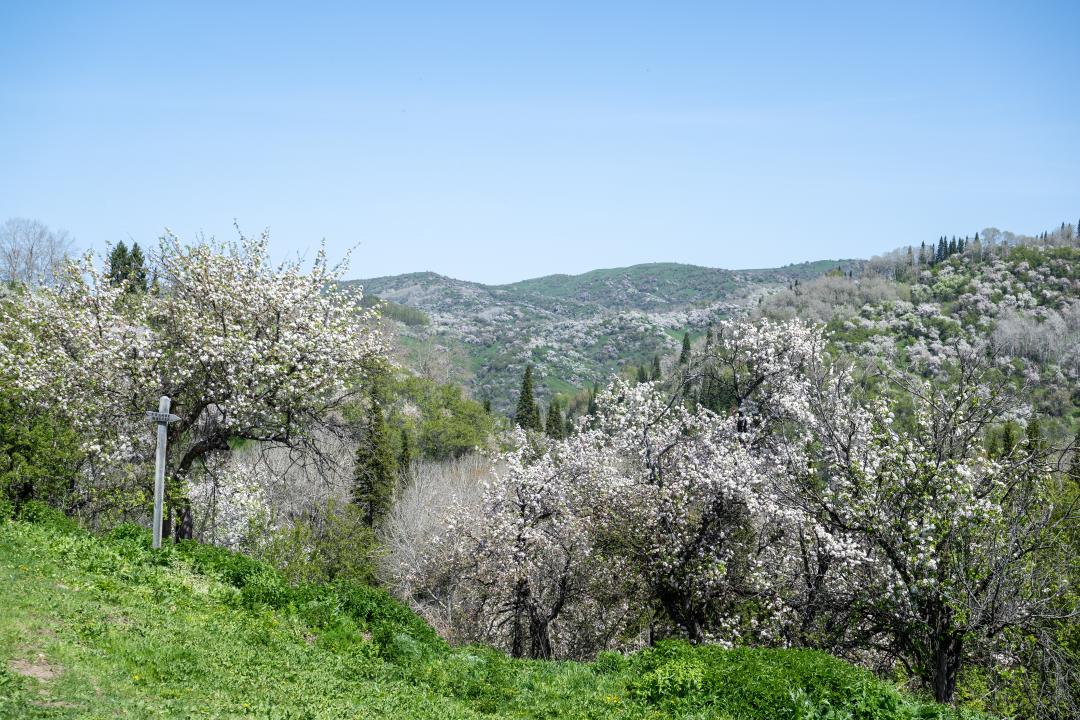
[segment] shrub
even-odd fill
[[[46,526],[64,532],[68,532],[78,529],[78,524],[59,510],[39,500],[32,500],[22,504],[18,507],[17,518],[25,522]]]
[[[376,552],[377,545],[374,533],[365,521],[361,509],[349,503],[341,503],[331,500],[321,510],[296,519],[287,526],[271,532],[259,546],[252,549],[254,555],[279,570],[289,582],[296,584],[346,580],[369,584],[375,580]]]
[[[32,499],[45,501],[62,506],[68,498],[68,491],[75,476],[77,461],[80,453],[78,440],[75,432],[52,416],[33,410],[20,403],[4,388],[0,378],[0,517],[4,506],[15,506]]]

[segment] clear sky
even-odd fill
[[[24,2],[0,1],[0,217],[27,216],[70,231],[84,247],[131,239],[151,245],[166,225],[182,236],[231,234],[233,218],[249,233],[269,226],[277,255],[309,254],[324,237],[332,256],[358,244],[350,275],[358,277],[426,270],[489,283],[652,261],[677,261],[732,268],[771,266],[809,259],[859,256],[990,226],[1032,233],[1080,217],[1080,2],[876,3],[738,3],[614,2],[378,3]]]

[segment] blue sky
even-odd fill
[[[269,226],[275,254],[311,254],[323,238],[334,257],[357,245],[350,274],[355,278],[425,269],[488,283],[652,261],[677,261],[732,268],[771,266],[809,259],[860,256],[991,226],[1031,233],[1080,217],[1080,3],[622,3],[250,3],[0,2],[0,218],[26,215],[69,230],[85,248],[130,238],[151,245],[166,225],[182,236],[231,234],[234,217],[250,233]]]

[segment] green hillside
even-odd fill
[[[433,345],[453,359],[461,376],[470,383],[474,396],[488,398],[498,411],[510,411],[525,364],[535,365],[542,400],[546,403],[549,394],[591,387],[627,366],[676,351],[684,330],[700,335],[711,322],[748,311],[763,294],[778,291],[797,281],[806,281],[839,267],[847,269],[858,266],[860,261],[823,260],[770,269],[730,270],[675,263],[656,263],[597,270],[577,275],[551,275],[503,285],[484,285],[425,272],[353,281],[389,303],[389,318],[402,317],[402,346]],[[410,322],[405,313],[411,310],[425,321]]]
[[[474,647],[451,649],[412,613],[375,588],[346,584],[292,587],[266,565],[221,549],[189,542],[154,553],[143,530],[126,525],[105,538],[91,536],[39,506],[27,507],[36,520],[0,523],[0,718],[232,717],[287,718],[749,718],[956,718],[954,711],[916,701],[860,669],[816,651],[702,648],[671,641],[629,657],[607,652],[592,664],[512,660],[493,650]]]

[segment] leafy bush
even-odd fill
[[[50,415],[28,408],[4,388],[0,377],[0,505],[14,506],[31,499],[46,501],[56,505],[64,505],[75,473],[79,452],[79,445],[75,432]]]
[[[293,584],[346,580],[363,583],[374,582],[377,545],[373,530],[365,521],[362,509],[353,504],[330,501],[317,513],[299,517],[287,526],[270,532],[257,547],[252,548],[253,555],[275,567]]]
[[[634,694],[649,704],[663,708],[717,707],[736,717],[835,717],[828,712],[843,710],[840,716],[865,719],[901,717],[914,707],[894,689],[878,681],[871,673],[818,651],[738,648],[729,650],[713,646],[694,647],[682,641],[665,641],[633,657],[632,667],[639,679],[634,682]],[[807,714],[809,708],[819,715]]]
[[[78,529],[77,523],[59,510],[39,500],[31,500],[19,506],[17,512],[17,518],[22,521],[47,526],[63,532],[69,532]]]

